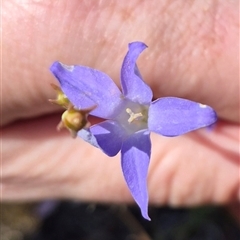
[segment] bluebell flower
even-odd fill
[[[134,199],[139,206],[143,217],[149,220],[148,211],[147,175],[151,152],[150,132],[154,132],[167,137],[178,136],[200,128],[212,125],[217,119],[216,113],[211,107],[185,99],[174,97],[164,97],[152,101],[153,95],[151,88],[143,81],[137,66],[136,61],[141,52],[148,46],[141,42],[134,42],[129,44],[129,50],[124,59],[121,71],[121,92],[119,89],[108,75],[95,69],[78,65],[68,66],[56,61],[51,67],[51,71],[58,80],[62,90],[75,108],[80,109],[88,108],[94,105],[98,106],[89,114],[106,120],[87,129],[80,130],[77,135],[96,147],[100,148],[103,152],[109,156],[114,156],[121,150],[121,164],[124,177],[130,191]]]

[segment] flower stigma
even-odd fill
[[[128,99],[124,99],[124,106],[118,115],[116,119],[118,123],[122,125],[128,134],[132,134],[140,130],[147,129],[148,127],[148,112],[149,106],[147,105],[143,105],[132,101]]]
[[[141,113],[137,113],[131,112],[133,111],[129,108],[127,108],[126,111],[130,116],[128,120],[129,123],[135,122],[141,120],[143,116],[144,115],[140,112]]]

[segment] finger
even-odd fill
[[[130,202],[132,199],[123,178],[120,165],[120,155],[110,158],[106,156],[98,149],[84,142],[80,139],[73,140],[66,131],[56,134],[55,128],[58,118],[54,117],[49,118],[37,119],[33,121],[23,122],[4,129],[3,134],[2,195],[4,200],[32,200],[48,198],[69,198],[94,201],[109,202]],[[234,125],[227,125],[223,123],[210,132],[202,130],[176,138],[167,138],[152,134],[152,153],[148,181],[148,185],[151,203],[160,204],[167,203],[174,206],[193,205],[207,203],[224,203],[239,200],[239,182],[238,127]]]
[[[150,3],[134,1],[119,2],[99,1],[80,1],[76,0],[65,2],[48,1],[48,3],[32,1],[22,2],[14,0],[3,2],[3,72],[2,125],[14,120],[49,113],[58,109],[48,104],[46,99],[53,97],[54,92],[47,86],[54,80],[48,70],[53,61],[59,60],[67,64],[80,64],[96,68],[105,72],[109,75],[119,84],[119,74],[122,60],[127,50],[127,44],[135,40],[142,40],[150,47],[139,60],[139,67],[145,80],[154,90],[154,97],[169,96],[184,97],[210,105],[216,109],[220,117],[238,122],[239,100],[237,51],[238,41],[238,12],[234,2],[219,1],[217,7],[215,0],[207,3],[198,1],[193,3],[182,1],[171,3],[166,3],[155,0]]]

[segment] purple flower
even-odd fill
[[[150,131],[169,137],[181,135],[194,130],[211,125],[217,120],[216,112],[209,106],[188,100],[174,97],[166,97],[160,98],[152,102],[153,95],[151,89],[142,79],[136,63],[138,56],[147,46],[141,42],[134,42],[129,44],[129,50],[123,61],[121,72],[121,83],[122,93],[109,76],[104,73],[92,68],[77,65],[73,66],[67,66],[59,62],[55,62],[51,67],[51,71],[58,80],[64,93],[73,105],[79,109],[87,108],[96,104],[98,107],[91,112],[91,115],[106,119],[106,120],[87,129],[83,129],[78,132],[78,136],[100,149],[109,156],[114,156],[121,150],[121,163],[123,174],[129,189],[134,199],[139,206],[143,217],[149,220],[148,211],[147,175],[151,152]]]

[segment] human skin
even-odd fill
[[[6,201],[26,201],[53,198],[67,198],[87,201],[110,202],[129,202],[133,201],[122,175],[120,164],[120,155],[110,158],[99,150],[79,139],[72,139],[67,131],[57,132],[56,126],[60,120],[62,109],[49,103],[47,99],[56,97],[50,83],[57,83],[49,70],[50,65],[57,60],[69,65],[76,64],[88,66],[105,72],[119,85],[120,68],[127,49],[127,44],[137,40],[145,42],[149,46],[139,58],[138,65],[144,79],[153,89],[154,97],[171,96],[186,98],[209,105],[215,109],[219,117],[218,123],[210,130],[202,129],[179,137],[169,138],[152,134],[152,152],[148,178],[150,204],[177,206],[189,206],[209,203],[220,204],[239,202],[239,89],[238,40],[239,30],[237,1],[213,0],[179,1],[144,1],[140,0],[124,1],[97,0],[82,1],[78,0],[64,1],[9,0],[2,2],[3,27],[2,46],[2,148],[2,176],[1,181],[2,199]],[[95,118],[90,118],[91,122],[97,122]]]

